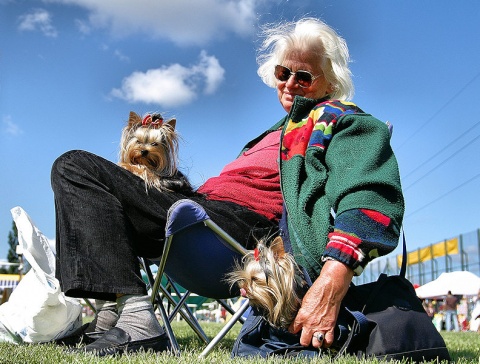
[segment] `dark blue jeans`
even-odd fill
[[[56,220],[56,275],[60,282],[62,289],[68,296],[109,300],[115,300],[116,293],[133,294],[146,294],[146,289],[139,270],[138,256],[153,258],[160,256],[163,248],[167,211],[174,202],[184,198],[189,198],[202,205],[213,220],[240,243],[248,248],[254,247],[255,240],[275,231],[277,225],[263,216],[234,203],[208,200],[203,195],[195,193],[188,196],[171,192],[161,192],[155,189],[150,189],[146,193],[144,181],[130,172],[105,159],[84,151],[70,151],[59,157],[54,163],[51,177],[55,200]]]

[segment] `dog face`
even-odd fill
[[[287,328],[295,317],[308,286],[299,267],[290,253],[285,252],[282,239],[278,236],[268,247],[260,240],[256,249],[245,256],[241,265],[237,265],[234,271],[227,275],[227,281],[232,285],[237,283],[243,296],[249,299],[251,305],[259,309],[270,324],[276,327]]]
[[[131,172],[144,180],[146,193],[148,193],[149,188],[155,188],[162,192],[170,191],[183,194],[184,196],[188,196],[194,193],[194,189],[185,176],[177,169],[178,161],[178,141],[179,137],[175,130],[176,120],[172,119],[165,122],[160,114],[147,114],[143,119],[134,112],[130,112],[129,121],[122,131],[122,136],[120,146],[119,165],[125,169]]]
[[[122,134],[120,156],[120,165],[130,165],[143,166],[156,175],[160,177],[171,177],[177,172],[178,136],[175,131],[176,119],[164,121],[159,114],[147,115],[143,120],[135,113],[131,111],[127,126],[123,129]]]

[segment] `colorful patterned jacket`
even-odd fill
[[[320,101],[297,97],[289,115],[268,130],[276,130],[283,126],[279,166],[281,178],[281,185],[285,206],[288,213],[288,231],[296,261],[306,268],[311,277],[317,277],[325,260],[334,259],[342,262],[353,269],[356,275],[361,273],[368,262],[374,258],[389,253],[397,246],[404,212],[404,203],[397,162],[390,145],[390,131],[386,124],[364,112],[353,103],[342,101]]]

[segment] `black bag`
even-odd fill
[[[354,355],[358,357],[375,357],[381,359],[409,359],[413,361],[436,360],[451,360],[444,341],[426,313],[411,283],[405,278],[406,266],[406,247],[404,238],[403,245],[404,258],[400,274],[396,276],[389,276],[382,274],[376,282],[350,287],[342,303],[335,331],[335,341],[331,348],[321,352],[337,357],[346,354]],[[319,351],[313,347],[305,348],[299,344],[300,334],[294,335],[285,330],[271,327],[256,310],[252,309],[238,336],[232,351],[232,357],[283,355],[300,355],[311,356],[318,355]]]
[[[339,351],[337,357],[345,353],[361,357],[374,357],[382,359],[393,359],[400,360],[407,358],[417,362],[428,360],[451,360],[443,339],[426,313],[411,283],[403,275],[389,276],[382,274],[376,282],[351,287],[343,301],[346,311],[353,316],[353,323],[350,327],[350,333],[347,340]]]
[[[291,356],[302,355],[306,357],[318,356],[318,350],[312,347],[308,348],[301,346],[299,342],[300,338],[300,334],[292,334],[286,330],[272,327],[254,307],[251,307],[247,318],[234,344],[231,355],[232,357],[247,357],[258,356],[263,358],[274,355]]]

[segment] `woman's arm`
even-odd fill
[[[354,274],[352,269],[348,268],[345,264],[334,260],[327,260],[324,265],[319,276],[315,281],[304,297],[302,303],[301,307],[289,330],[294,333],[301,331],[300,345],[308,346],[312,343],[314,347],[328,347],[334,342],[334,330],[341,303],[346,294]],[[312,337],[317,333],[321,333],[325,336],[322,344]]]

